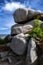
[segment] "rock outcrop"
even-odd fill
[[[43,28],[43,12],[37,11],[31,9],[27,9],[27,8],[20,8],[18,9],[14,12],[13,17],[14,17],[14,20],[17,23],[11,27],[11,36],[9,36],[9,38],[7,38],[11,40],[10,43],[7,44],[7,46],[10,50],[8,50],[8,52],[3,52],[3,53],[0,53],[0,55],[2,59],[1,59],[1,62],[5,61],[5,60],[8,60],[9,61],[9,63],[7,62],[7,64],[6,65],[9,65],[10,64],[10,65],[37,65],[37,59],[38,59],[37,52],[36,52],[36,44],[33,38],[29,38],[27,42],[27,37],[29,37],[29,32],[31,31],[34,25],[33,21],[34,22],[34,19],[39,18],[40,21],[41,23],[41,26]],[[5,65],[4,63],[0,65]],[[12,50],[10,51],[10,50]],[[5,63],[6,63],[6,62]],[[42,64],[43,64],[43,63]]]
[[[11,43],[7,45],[12,49],[12,50],[14,53],[20,56],[24,55],[24,58],[26,59],[23,60],[22,58],[22,60],[23,62],[20,61],[20,63],[18,62],[15,64],[19,65],[20,64],[21,65],[22,63],[25,65],[26,64],[27,65],[37,65],[37,61],[38,57],[36,51],[36,44],[33,38],[32,37],[29,41],[28,39],[29,42],[28,43],[26,39],[29,35],[29,33],[32,29],[34,25],[34,19],[40,18],[39,19],[41,23],[41,27],[43,27],[43,23],[42,25],[43,21],[43,12],[37,11],[30,9],[24,8],[20,8],[16,10],[13,15],[14,19],[16,23],[16,24],[11,27],[11,36],[13,36]],[[25,60],[25,64],[24,61],[24,60]]]

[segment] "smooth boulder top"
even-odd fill
[[[24,8],[20,8],[16,10],[13,15],[14,17],[15,22],[18,23],[24,23],[27,19],[28,13],[28,9]]]
[[[16,9],[16,10],[13,15],[15,22],[21,24],[28,22],[28,21],[38,17],[39,15],[39,19],[43,20],[43,12],[37,11],[39,10],[34,10],[26,8],[20,8]]]

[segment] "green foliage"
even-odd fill
[[[41,23],[40,20],[36,19],[34,21],[34,25],[37,27],[39,27]]]
[[[40,20],[36,19],[34,21],[34,27],[33,27],[31,32],[29,33],[31,37],[36,38],[38,37],[41,38],[43,37],[43,30],[40,26],[41,22],[40,24]]]
[[[5,42],[5,40],[0,38],[0,44],[4,44]]]
[[[5,40],[5,44],[6,43],[10,42],[9,35],[7,35],[4,40]]]
[[[6,36],[6,37],[2,39],[0,37],[0,44],[5,44],[11,41],[11,39],[9,39],[9,35]]]

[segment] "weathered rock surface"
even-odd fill
[[[18,55],[14,54],[12,51],[8,51],[9,53],[6,54],[5,56],[3,56],[0,58],[0,65],[23,65],[24,64],[23,57],[20,57]],[[1,54],[6,52],[1,52]],[[7,51],[6,51],[7,52]],[[22,58],[22,59],[21,59]]]
[[[28,9],[24,8],[21,8],[17,9],[14,13],[14,18],[16,23],[23,23],[27,20],[28,14]]]
[[[23,55],[23,54],[26,49],[26,43],[27,45],[26,40],[23,33],[22,33],[20,34],[19,34],[13,37],[12,41],[9,45],[9,46],[12,50],[13,52],[19,55]]]
[[[4,52],[0,52],[0,57],[3,58],[1,57],[6,57],[8,55],[8,51],[2,51]]]
[[[11,35],[13,35],[14,33],[14,35],[22,33],[22,25],[16,24],[12,26],[11,29]]]
[[[19,61],[14,65],[24,65],[23,61]]]
[[[13,34],[17,34],[24,33],[25,34],[29,32],[29,30],[30,32],[33,27],[30,23],[30,26],[27,22],[26,24],[22,25],[24,24],[17,24],[12,26],[11,31],[12,36]]]
[[[37,65],[35,61],[37,60],[36,48],[36,45],[33,38],[31,38],[28,45],[27,55],[26,60],[27,64],[25,65],[31,65],[32,64]],[[35,62],[35,63],[34,64],[34,62]]]
[[[13,17],[14,15],[14,19],[16,23],[25,23],[29,21],[30,20],[32,20],[38,17],[39,17],[39,19],[43,20],[43,12],[37,11],[36,9],[36,11],[31,9],[21,8],[20,8],[15,11]]]
[[[30,33],[28,32],[31,31],[33,27],[31,24],[27,24],[27,23],[23,25],[22,29],[24,34]]]

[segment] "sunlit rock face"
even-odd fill
[[[14,33],[14,35],[22,33],[26,34],[27,32],[28,34],[29,30],[30,32],[33,27],[31,24],[27,23],[25,24],[16,24],[11,27],[11,34],[13,35]]]
[[[23,33],[22,33],[20,34],[19,34],[13,37],[12,41],[9,45],[9,46],[12,50],[13,52],[19,55],[23,55],[26,49],[26,43],[27,45],[26,40]]]
[[[36,60],[37,62],[37,57],[36,48],[36,44],[33,38],[32,37],[29,41],[28,47],[26,60],[27,64],[28,65],[37,65]]]

